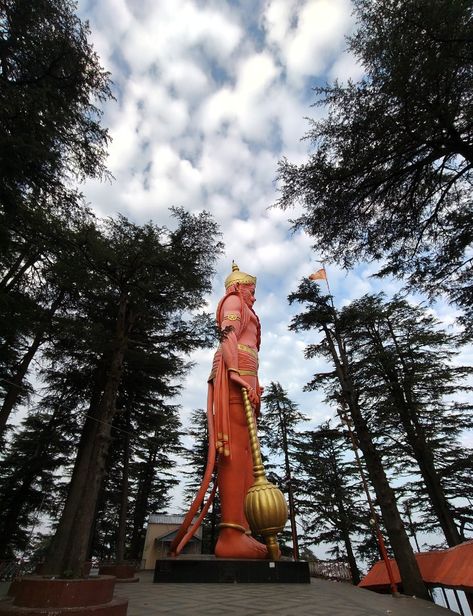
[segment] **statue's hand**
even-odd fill
[[[250,402],[254,408],[258,407],[260,401],[260,397],[257,393],[256,390],[247,384],[245,386],[246,390],[247,388],[248,396]]]
[[[255,407],[259,404],[260,396],[254,388],[250,386],[247,382],[243,380],[239,374],[233,371],[230,371],[229,374],[232,381],[247,389],[249,400],[253,407]]]

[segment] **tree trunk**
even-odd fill
[[[84,427],[67,499],[57,530],[47,554],[44,570],[45,574],[62,574],[66,571],[76,577],[80,576],[83,565],[86,559],[89,542],[98,495],[105,472],[106,457],[109,449],[112,419],[116,411],[115,405],[131,323],[127,313],[127,297],[123,293],[119,303],[113,349],[107,367],[102,396],[98,387],[95,393],[99,401],[96,405],[92,403]]]
[[[297,530],[295,516],[295,508],[292,484],[292,477],[289,460],[287,433],[285,421],[278,403],[278,408],[282,431],[286,478],[288,489],[288,495],[290,518],[293,546],[293,552],[294,560],[299,561],[299,548]]]
[[[350,411],[361,450],[365,460],[371,482],[381,509],[383,519],[400,573],[404,592],[427,600],[431,599],[423,581],[411,546],[400,515],[398,510],[394,493],[388,482],[379,454],[373,442],[366,422],[359,408],[356,393],[353,385],[348,375],[348,359],[342,342],[337,333],[333,334],[325,325],[324,328],[327,341],[330,349],[344,397]],[[338,354],[334,343],[333,336],[337,342]]]
[[[343,495],[343,490],[340,475],[336,461],[335,454],[333,454],[332,461],[333,470],[336,478],[336,485],[334,493],[339,513],[340,521],[340,528],[347,555],[347,557],[351,573],[353,585],[358,585],[361,579],[352,544],[349,529],[350,529],[349,516],[346,510]]]
[[[130,550],[130,560],[138,560],[142,557],[143,541],[143,529],[146,519],[149,495],[151,490],[154,467],[157,455],[157,450],[154,446],[149,452],[148,458],[143,470],[143,474],[141,475],[138,487],[133,518],[133,526]]]
[[[9,292],[23,276],[27,270],[39,260],[41,255],[36,253],[26,258],[21,254],[0,282],[0,289],[4,292]]]
[[[427,492],[448,544],[450,548],[463,542],[457,527],[435,466],[432,450],[428,443],[424,428],[419,420],[415,402],[412,397],[410,387],[399,380],[397,372],[388,366],[384,368],[387,373],[386,382],[396,401],[400,419],[406,433],[407,439],[412,449],[427,490]],[[410,371],[406,364],[391,322],[387,318],[387,323],[399,358],[402,364],[406,378]],[[379,340],[374,342],[384,351],[383,343]]]
[[[129,403],[126,408],[126,430],[123,457],[123,468],[121,494],[121,501],[119,523],[117,535],[116,558],[116,563],[123,563],[125,559],[126,527],[128,506],[129,480],[130,437],[129,439],[130,425],[130,408],[131,404]]]
[[[348,531],[346,527],[342,524],[341,530],[344,543],[347,554],[347,557],[351,573],[352,578],[352,582],[356,587],[361,580],[360,575],[355,556],[350,536]],[[342,516],[346,517],[346,513],[341,511],[340,512]]]
[[[41,329],[35,336],[32,343],[18,365],[14,375],[9,379],[7,391],[0,411],[0,436],[4,433],[8,419],[19,397],[24,377],[35,354],[43,341],[44,329]]]

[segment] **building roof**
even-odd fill
[[[168,532],[161,536],[155,538],[155,543],[168,542],[172,542],[177,534],[178,529],[176,529],[176,530]],[[188,542],[189,543],[201,542],[201,540],[198,536],[194,535]]]
[[[184,520],[185,515],[165,514],[150,514],[148,521],[149,524],[173,524],[180,525]]]
[[[445,550],[439,550],[427,552],[421,552],[415,555],[423,581],[430,585],[469,590],[473,590],[473,539]],[[389,579],[384,561],[378,561],[359,584],[360,587],[368,588],[374,590],[383,590],[389,587]],[[396,584],[401,582],[399,571],[395,559],[390,559]]]

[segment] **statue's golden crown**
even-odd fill
[[[249,274],[240,271],[236,263],[232,260],[232,271],[225,280],[225,287],[226,289],[230,286],[237,283],[242,284],[249,284],[256,285],[256,277],[252,276]]]

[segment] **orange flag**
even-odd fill
[[[309,276],[309,279],[312,280],[327,280],[326,273],[325,269],[323,268],[318,270]]]

